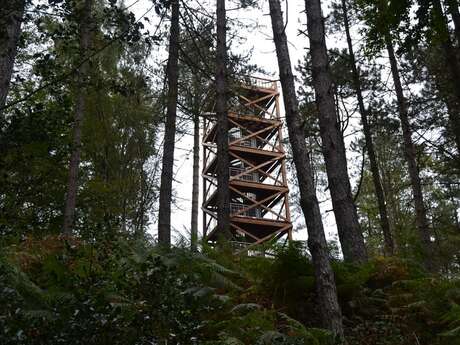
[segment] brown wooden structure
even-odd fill
[[[280,118],[279,93],[276,81],[252,77],[243,77],[232,89],[232,96],[229,101],[229,112],[228,116],[229,128],[229,139],[230,179],[229,183],[230,203],[230,224],[233,237],[232,241],[242,247],[247,247],[285,236],[291,237],[292,226],[290,217],[285,160],[285,154],[282,143],[282,122]],[[216,133],[216,123],[215,112],[204,113],[203,154],[203,169],[202,173],[203,183],[203,237],[212,244],[218,239],[217,222]]]

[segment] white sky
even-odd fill
[[[257,23],[257,29],[246,32],[240,29],[239,34],[244,37],[246,41],[241,48],[245,50],[253,49],[252,62],[258,65],[272,75],[274,79],[278,79],[278,68],[274,44],[272,38],[271,22],[269,16],[268,1],[260,1],[261,9],[251,9],[228,11],[227,16],[252,23]],[[192,155],[193,137],[185,136],[177,144],[175,154],[175,181],[173,187],[177,201],[177,205],[173,206],[172,215],[173,236],[177,238],[178,232],[186,237],[190,228],[191,214],[192,179]],[[286,31],[289,43],[291,62],[294,68],[303,57],[305,53],[305,49],[308,45],[308,39],[303,35],[298,35],[298,29],[306,30],[306,22],[303,0],[289,1],[288,12],[288,20]],[[324,212],[332,208],[330,202],[325,202],[320,205],[323,213],[323,221],[327,237],[332,238],[337,235],[333,212]],[[299,229],[294,234],[294,239],[307,240],[307,232],[303,222],[303,215],[297,214],[291,205],[292,219],[298,219],[294,226]],[[130,9],[139,17],[152,3],[148,0],[142,0]],[[328,39],[328,46],[343,47],[343,41]],[[150,232],[155,236],[157,231],[157,224],[151,223]],[[227,10],[236,6],[227,1]],[[323,4],[323,12],[328,13],[328,6]],[[208,9],[208,13],[215,13],[214,7]],[[349,169],[352,170],[353,161],[349,160]],[[199,220],[199,228],[201,231],[201,210]],[[282,2],[283,12],[285,12],[285,2]],[[319,196],[322,201],[326,196]],[[200,193],[201,191],[201,177],[200,179]],[[284,112],[283,105],[281,117]]]

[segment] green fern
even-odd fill
[[[447,323],[449,328],[450,329],[440,334],[443,337],[452,337],[456,338],[460,337],[460,305],[457,304],[453,302],[449,311],[443,315],[442,319],[441,319],[443,323]]]
[[[277,331],[267,331],[259,338],[256,344],[257,345],[273,345],[277,344],[281,345],[286,344],[287,340],[287,337],[283,334]]]
[[[254,303],[246,303],[244,304],[239,304],[233,307],[230,312],[234,314],[241,314],[249,312],[250,311],[263,309],[261,308],[263,307],[258,304]]]

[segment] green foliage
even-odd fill
[[[314,308],[314,285],[313,268],[305,251],[304,243],[300,242],[294,242],[284,248],[274,248],[276,260],[273,260],[261,257],[251,257],[242,259],[242,264],[245,268],[246,274],[253,284],[246,293],[250,298],[255,298],[261,303],[268,306],[273,305],[277,308],[281,308],[289,315],[300,321],[305,322],[311,321]],[[298,303],[300,299],[303,303]]]
[[[366,264],[358,266],[337,261],[333,262],[339,300],[345,320],[345,329],[347,341],[351,344],[371,344],[378,345],[411,344],[417,343],[434,345],[455,344],[459,325],[460,280],[428,276],[417,261],[407,259],[376,257]],[[314,277],[308,255],[299,243],[283,248],[278,248],[274,259],[259,257],[241,259],[241,266],[253,284],[243,295],[247,300],[257,300],[260,305],[274,305],[276,309],[284,311],[278,314],[279,321],[293,318],[283,330],[288,334],[300,327],[319,325],[315,301]],[[275,337],[280,336],[271,332],[267,337]]]
[[[130,246],[121,244],[92,246],[81,243],[70,243],[64,239],[48,238],[48,239],[10,250],[10,256],[22,267],[21,271],[4,258],[2,260],[2,278],[1,294],[2,304],[1,321],[5,333],[0,336],[0,343],[49,344],[67,343],[82,344],[132,344],[163,339],[171,339],[182,343],[193,336],[199,326],[200,319],[194,317],[201,306],[184,291],[195,283],[193,279],[177,272],[174,262],[170,262],[168,258],[135,244]],[[34,302],[29,302],[32,297]]]
[[[0,327],[3,331],[0,335],[0,344],[58,344],[62,343],[83,344],[143,344],[167,341],[176,344],[266,344],[276,338],[276,344],[327,344],[324,339],[329,339],[328,333],[305,328],[302,324],[270,307],[259,304],[250,299],[251,283],[241,265],[236,262],[230,263],[228,254],[212,250],[208,256],[178,247],[168,251],[147,244],[143,241],[135,241],[123,238],[110,242],[87,243],[78,239],[50,236],[40,240],[28,239],[20,244],[4,248],[0,263]],[[293,252],[287,255],[301,257]]]
[[[333,345],[331,334],[320,328],[312,267],[302,243],[293,243],[287,247],[269,248],[274,257],[234,256],[225,249],[206,248],[206,253],[195,253],[183,248],[173,248],[167,251],[139,240],[135,241],[125,238],[93,244],[76,239],[51,236],[40,240],[27,239],[20,244],[3,248],[0,260],[0,333],[0,344],[142,344],[167,341],[174,344],[236,344]],[[337,261],[333,263],[340,302],[345,319],[346,338],[350,344],[376,345],[413,344],[448,345],[457,344],[460,324],[460,280],[428,276],[413,261],[379,257],[360,267]]]
[[[154,164],[158,122],[161,111],[158,101],[159,91],[142,66],[148,58],[149,41],[140,39],[140,27],[133,20],[135,15],[106,1],[94,1],[91,34],[91,56],[88,66],[89,76],[85,86],[85,111],[82,127],[82,145],[81,166],[78,182],[79,187],[76,232],[87,239],[110,237],[118,231],[142,234],[148,221],[147,210],[151,209],[156,191]],[[15,67],[18,71],[9,94],[9,102],[19,103],[2,111],[0,122],[0,233],[3,241],[33,235],[42,236],[59,233],[63,222],[62,215],[73,132],[73,119],[76,90],[75,69],[82,61],[78,52],[79,40],[78,26],[81,1],[51,1],[40,5],[32,4],[26,21],[23,26],[23,45],[19,49]]]
[[[398,39],[401,32],[405,31],[410,24],[410,13],[412,0],[392,0],[388,1],[380,0],[356,0],[355,2],[359,19],[366,24],[366,27],[362,30],[367,40],[366,50],[370,54],[374,54],[384,48],[386,43],[386,38],[393,39]]]

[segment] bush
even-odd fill
[[[206,255],[178,248],[166,251],[144,242],[121,238],[112,242],[89,244],[76,239],[53,236],[39,240],[28,239],[19,245],[3,249],[4,256],[0,257],[0,344],[161,344],[265,344],[271,339],[280,344],[327,344],[320,339],[330,338],[327,332],[320,333],[309,330],[286,315],[282,314],[270,307],[257,304],[258,297],[251,301],[254,291],[249,272],[231,255],[212,250]],[[278,266],[277,270],[281,275],[282,267]],[[302,290],[301,283],[296,289]]]

